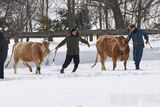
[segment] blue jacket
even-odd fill
[[[144,48],[144,44],[143,35],[145,39],[148,40],[149,39],[147,34],[144,30],[138,29],[137,28],[132,32],[130,32],[128,38],[129,36],[129,41],[127,41],[127,44],[130,40],[131,38],[133,41],[133,48],[139,49],[140,48]]]

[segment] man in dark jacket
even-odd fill
[[[88,44],[88,47],[90,47],[90,44],[85,40],[81,38],[78,34],[78,32],[76,28],[73,28],[70,33],[71,33],[70,36],[68,36],[55,48],[56,50],[66,43],[67,43],[67,53],[65,61],[60,72],[60,73],[64,73],[64,69],[67,68],[67,67],[70,63],[72,60],[73,59],[75,66],[74,64],[74,68],[72,72],[75,72],[78,67],[80,61],[79,56],[79,41],[81,41],[83,43]]]
[[[142,57],[144,45],[143,35],[146,40],[146,44],[150,43],[149,42],[149,39],[146,32],[140,29],[138,29],[134,26],[136,25],[132,25],[130,26],[130,31],[132,32],[129,33],[128,40],[127,42],[126,40],[127,44],[130,40],[131,38],[133,41],[133,59],[135,63],[136,69],[137,70],[141,69],[140,68],[139,65],[140,67],[140,62]]]
[[[4,77],[4,64],[7,57],[8,51],[8,43],[6,39],[4,37],[2,32],[0,32],[0,79],[3,79]]]

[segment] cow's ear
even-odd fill
[[[43,41],[42,44],[44,45],[48,42],[45,41]]]

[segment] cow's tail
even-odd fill
[[[97,62],[99,53],[98,54],[98,50],[97,52],[95,62],[93,66],[91,66],[91,68],[95,66]]]
[[[11,55],[9,60],[5,66],[5,68],[7,68],[12,58],[14,50],[14,48],[17,43],[16,42],[13,46]]]

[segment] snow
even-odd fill
[[[13,65],[13,58],[9,66],[5,71],[5,79],[0,81],[0,106],[3,107],[99,107],[138,107],[160,107],[160,86],[158,85],[160,81],[160,42],[159,38],[160,35],[150,35],[150,39],[153,49],[146,45],[143,56],[141,64],[141,70],[139,71],[133,70],[135,69],[133,60],[132,59],[132,42],[130,42],[131,51],[129,59],[127,65],[128,70],[124,72],[123,62],[118,61],[117,66],[115,71],[112,71],[112,62],[111,57],[107,59],[105,64],[107,69],[106,71],[102,71],[100,62],[99,60],[97,64],[94,68],[90,68],[93,64],[96,56],[95,37],[93,42],[90,42],[92,47],[88,48],[85,44],[80,44],[80,59],[81,61],[78,69],[76,73],[71,73],[73,67],[73,63],[69,65],[67,69],[65,69],[65,74],[60,74],[59,72],[63,63],[65,59],[66,51],[66,46],[61,47],[58,51],[56,57],[55,62],[52,61],[54,53],[49,56],[49,65],[45,65],[46,59],[44,61],[41,66],[41,75],[35,74],[35,67],[34,63],[30,63],[33,68],[33,72],[29,72],[29,70],[20,62],[17,70],[17,74],[14,74]],[[54,38],[54,40],[51,44],[50,49],[54,49],[59,42],[65,38]],[[13,39],[9,47],[9,54],[8,58],[10,57],[13,44]],[[31,39],[31,41],[42,41],[42,39]]]

